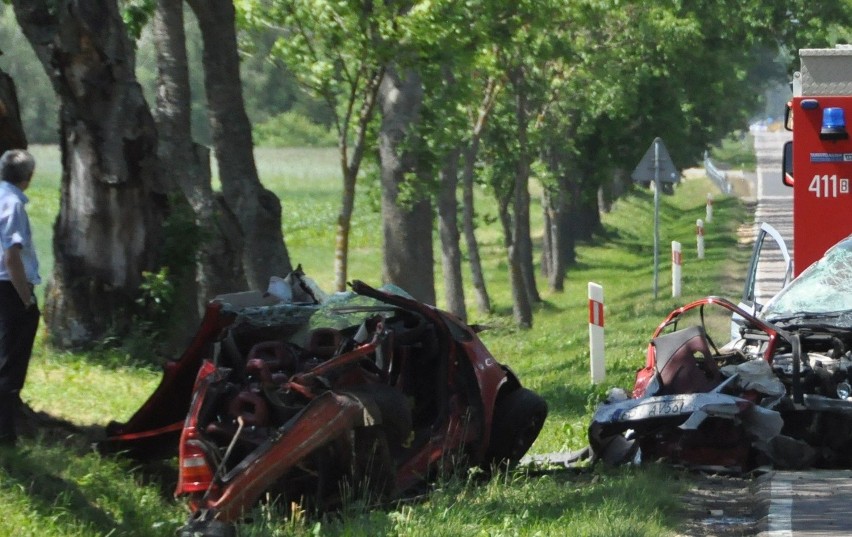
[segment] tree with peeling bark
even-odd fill
[[[336,291],[345,291],[348,274],[349,244],[351,222],[355,207],[357,181],[366,152],[371,146],[369,127],[374,115],[380,83],[384,75],[385,57],[392,48],[378,30],[386,21],[387,14],[375,2],[363,1],[335,2],[311,0],[277,0],[272,2],[256,2],[248,20],[252,24],[266,27],[272,25],[281,33],[272,52],[295,74],[303,88],[326,103],[332,115],[338,138],[339,161],[343,183],[340,209],[337,220],[335,250],[334,287]]]
[[[288,274],[292,268],[284,240],[281,222],[281,205],[279,199],[262,185],[259,179],[254,159],[251,126],[245,111],[241,82],[236,30],[236,12],[232,0],[187,0],[198,20],[202,35],[204,78],[213,145],[218,164],[223,196],[223,204],[239,223],[244,242],[242,260],[248,285],[253,289],[266,289],[270,276]]]
[[[162,224],[168,207],[165,192],[157,176],[155,124],[134,75],[134,53],[115,1],[14,0],[13,5],[18,22],[37,55],[61,101],[60,118],[60,147],[63,167],[60,210],[54,229],[54,275],[46,292],[45,319],[54,341],[63,347],[96,341],[110,330],[126,328],[127,311],[131,311],[145,270],[156,270],[162,241]]]
[[[172,264],[172,276],[178,280],[178,314],[187,321],[185,325],[194,327],[206,302],[217,294],[246,288],[247,284],[241,262],[243,238],[238,220],[212,189],[208,149],[193,141],[191,122],[191,97],[184,25],[184,0],[158,0],[152,24],[152,29],[157,55],[157,99],[155,117],[160,139],[158,154],[161,175],[170,179],[179,191],[181,203],[172,210],[186,210],[190,212],[195,229],[187,236],[182,237],[182,263],[170,257],[164,261]],[[197,243],[189,249],[188,236],[196,237]]]

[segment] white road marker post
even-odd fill
[[[705,255],[704,230],[704,225],[702,220],[698,219],[696,222],[696,229],[697,251],[697,255],[698,259],[704,259]]]
[[[706,199],[707,199],[706,204],[706,213],[705,222],[712,222],[713,212],[713,197],[711,193],[708,193]]]
[[[603,289],[601,285],[589,281],[588,286],[589,322],[590,354],[590,359],[591,379],[594,384],[600,384],[605,379],[604,338],[604,306]]]
[[[672,241],[672,297],[681,297],[681,286],[682,264],[681,244],[676,241]]]

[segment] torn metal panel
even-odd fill
[[[589,443],[597,459],[612,463],[662,459],[691,466],[723,466],[739,472],[757,464],[772,464],[783,469],[814,465],[825,467],[852,467],[852,235],[835,246],[776,295],[759,314],[751,313],[720,297],[706,297],[674,310],[653,332],[644,367],[637,372],[631,398],[625,390],[610,390],[606,401],[597,408],[589,428]],[[733,319],[735,339],[719,346],[717,326]]]
[[[205,318],[189,349],[168,366],[161,385],[129,422],[108,427],[108,440],[101,447],[147,457],[155,446],[178,448],[179,476],[176,495],[186,498],[193,515],[183,534],[194,534],[198,527],[236,521],[266,495],[284,505],[322,511],[340,506],[342,490],[350,490],[381,500],[393,499],[447,470],[462,453],[466,464],[487,468],[517,464],[538,436],[547,414],[547,403],[537,394],[523,387],[519,379],[487,350],[474,329],[449,314],[417,301],[397,287],[375,289],[359,281],[351,282],[352,292],[327,295],[313,288],[303,273],[273,280],[266,293],[251,292],[223,295],[210,302]]]

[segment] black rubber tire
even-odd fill
[[[527,388],[519,388],[499,398],[495,409],[487,458],[488,462],[502,466],[515,466],[529,449],[537,437],[545,421],[548,411],[547,402],[540,396]]]

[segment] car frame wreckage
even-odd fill
[[[766,464],[781,468],[852,467],[852,240],[851,236],[841,241],[761,307],[738,306],[721,297],[706,297],[674,310],[653,332],[644,367],[638,370],[631,396],[618,388],[610,390],[606,401],[596,409],[588,431],[593,458],[614,464],[660,459],[691,467],[746,471]],[[715,308],[720,308],[731,321],[728,330],[736,336],[722,347],[717,347],[707,324]],[[768,231],[778,233],[764,224],[758,243]],[[757,245],[750,275],[755,274]]]
[[[326,296],[298,269],[283,279],[274,278],[267,293],[247,292],[219,296],[209,303],[199,329],[182,357],[166,364],[162,382],[141,408],[125,423],[110,423],[101,450],[126,452],[137,457],[167,456],[179,447],[179,469],[176,496],[186,497],[192,514],[182,535],[227,535],[233,533],[233,523],[250,513],[261,498],[278,498],[278,505],[325,511],[340,505],[342,486],[378,501],[393,499],[417,489],[451,465],[490,466],[517,463],[536,439],[548,413],[545,399],[523,387],[514,373],[494,358],[477,335],[478,330],[450,314],[417,301],[393,285],[375,289],[360,281],[350,283],[351,291]]]

